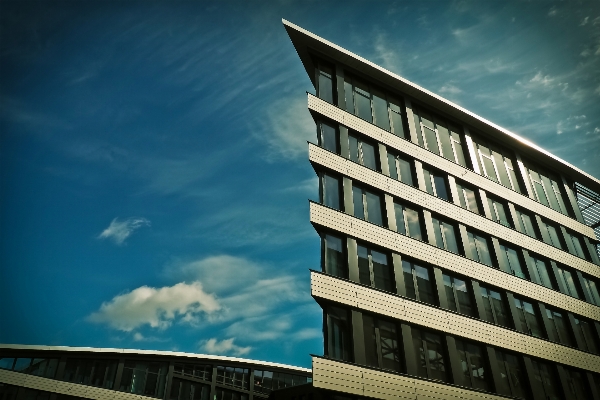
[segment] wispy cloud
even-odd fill
[[[104,323],[115,329],[130,332],[139,327],[147,325],[153,328],[166,329],[176,320],[186,323],[197,323],[201,314],[212,314],[222,308],[215,296],[204,291],[200,282],[195,282],[188,284],[182,282],[170,287],[155,288],[144,286],[138,288],[130,292],[115,296],[112,300],[103,303],[98,311],[91,314],[88,318],[89,322]]]
[[[587,17],[583,18],[582,22],[581,20],[580,26],[584,26],[587,25],[587,24],[589,20],[589,16],[585,16]]]
[[[242,356],[250,352],[252,348],[251,346],[244,347],[234,344],[235,338],[224,339],[219,341],[215,338],[211,338],[200,342],[199,346],[200,350],[205,352],[209,354],[220,355],[226,355],[230,354],[236,356]]]
[[[558,14],[558,10],[557,10],[556,6],[554,6],[549,9],[551,10],[549,10],[547,15],[551,17],[556,16]]]
[[[111,239],[118,245],[124,244],[125,240],[141,227],[150,227],[150,221],[145,218],[132,217],[122,221],[117,218],[113,219],[110,224],[98,237],[100,239]]]

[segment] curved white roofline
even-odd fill
[[[554,155],[528,140],[491,122],[480,116],[434,93],[429,91],[410,81],[347,50],[312,33],[282,18],[283,25],[284,25],[297,52],[301,59],[310,78],[314,82],[313,66],[307,49],[316,50],[344,64],[348,65],[377,79],[387,78],[385,83],[404,92],[418,100],[423,101],[456,118],[460,119],[478,129],[486,129],[496,133],[507,136],[510,141],[537,154],[545,156],[548,161],[554,161],[555,167],[570,176],[570,178],[587,186],[591,185],[590,189],[600,190],[600,180]]]
[[[133,349],[105,348],[81,347],[57,346],[33,345],[4,344],[0,344],[0,350],[4,349],[17,350],[63,351],[78,352],[101,353],[110,353],[138,355],[149,355],[175,357],[183,357],[216,361],[236,362],[261,366],[278,368],[301,372],[310,373],[312,369],[303,368],[289,365],[270,362],[232,357],[180,352]]]

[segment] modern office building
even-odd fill
[[[274,399],[470,399],[502,399],[507,398],[600,400],[600,263],[598,255],[598,197],[600,181],[535,145],[465,109],[285,20],[283,24],[317,92],[308,96],[308,108],[317,126],[317,142],[309,145],[309,159],[320,180],[320,201],[310,203],[310,220],[322,240],[321,267],[311,273],[311,294],[323,309],[324,356],[313,356],[312,384],[276,392]]]
[[[86,399],[109,400],[150,400],[154,399],[179,400],[248,400],[267,399],[272,391],[279,389],[310,382],[310,370],[286,365],[236,358],[161,351],[14,345],[0,345],[0,400],[69,400]]]

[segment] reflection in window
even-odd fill
[[[448,306],[450,310],[471,316],[475,316],[474,308],[471,299],[471,294],[466,281],[443,273],[443,280]]]
[[[351,361],[351,348],[352,344],[351,339],[351,327],[349,323],[348,312],[344,309],[331,306],[326,308],[327,324],[327,349],[326,347],[327,356],[333,359],[344,361]]]
[[[436,246],[454,253],[459,254],[459,251],[456,238],[456,228],[451,224],[440,220],[436,218],[432,218],[433,226],[434,233],[435,237]]]
[[[390,292],[396,292],[395,287],[395,282],[393,274],[393,270],[390,265],[388,255],[360,245],[357,247],[358,253],[358,261],[359,277],[360,283],[366,285]]]
[[[17,372],[53,379],[55,376],[58,365],[58,359],[50,358],[51,359],[43,358],[0,358],[0,369],[12,370]]]
[[[528,165],[528,169],[530,182],[533,189],[534,196],[537,201],[542,204],[550,207],[563,214],[568,215],[568,213],[558,184],[556,180],[545,173],[541,173],[536,166],[533,170],[531,165]]]
[[[484,349],[479,345],[474,344],[474,343],[456,339],[456,345],[463,375],[463,385],[483,390],[489,390],[489,385],[487,377],[487,359],[484,355]]]
[[[371,192],[356,186],[353,186],[352,190],[353,194],[354,212],[354,217],[360,218],[383,227],[382,204],[382,200],[380,196]]]
[[[568,323],[565,315],[559,311],[546,308],[546,315],[549,323],[548,324],[549,328],[553,334],[548,336],[555,338],[558,342],[569,346],[573,346],[573,340],[571,335],[570,330],[567,325]]]
[[[306,376],[289,374],[283,372],[254,370],[254,391],[265,393],[269,393],[273,390],[282,389],[288,387],[300,385],[312,382],[312,378]]]
[[[62,380],[75,383],[111,389],[113,388],[118,362],[117,360],[101,360],[79,359],[73,359],[69,358],[67,360]]]
[[[332,104],[333,104],[333,69],[320,61],[318,62],[317,75],[318,76],[317,83],[317,96],[322,99]]]
[[[397,328],[394,323],[364,314],[363,319],[366,361],[368,366],[376,367],[396,371],[400,371],[400,355]]]
[[[542,285],[551,289],[555,288],[548,269],[548,263],[537,256],[530,255],[529,260],[534,276],[534,281]]]
[[[520,359],[516,355],[496,349],[495,351],[498,368],[500,373],[499,386],[497,389],[498,393],[509,396],[527,398],[527,380],[525,374],[525,370]]]
[[[507,271],[513,275],[523,279],[529,279],[522,266],[519,254],[516,250],[505,245],[501,244],[499,247],[500,251],[499,256],[501,260],[501,264],[507,266],[509,270]]]
[[[448,186],[445,174],[437,171],[431,171],[424,168],[423,170],[426,189],[427,193],[448,201],[451,201],[449,193]]]
[[[466,167],[466,162],[464,156],[464,152],[461,143],[461,136],[456,128],[437,117],[434,118],[422,110],[414,110],[415,125],[417,129],[418,142],[420,146],[425,148],[451,161]]]
[[[228,366],[217,366],[217,371],[216,382],[222,384],[226,385],[240,388],[245,389],[249,389],[249,369],[245,368],[234,367]]]
[[[583,276],[583,283],[587,292],[588,292],[591,298],[591,302],[596,305],[600,307],[600,294],[596,283],[593,279]]]
[[[568,231],[565,231],[565,239],[569,241],[573,245],[569,247],[569,251],[576,256],[587,260],[588,258],[586,253],[582,245],[582,239],[578,235]]]
[[[501,224],[508,227],[513,228],[509,220],[507,210],[507,206],[502,202],[490,197],[487,198],[492,218],[492,220]]]
[[[566,395],[569,399],[578,400],[586,400],[592,398],[583,372],[579,370],[565,367],[564,370],[565,371],[567,380]]]
[[[153,397],[162,397],[164,393],[167,368],[167,364],[160,363],[133,361],[125,361],[123,372],[119,389],[121,391]]]
[[[347,267],[344,256],[343,246],[343,242],[341,238],[327,234],[323,235],[324,261],[324,271],[328,274],[339,277],[348,278]]]
[[[402,262],[403,271],[406,294],[407,297],[431,304],[437,304],[436,300],[434,296],[433,285],[430,270],[414,263],[403,259]]]
[[[538,236],[533,226],[532,217],[526,213],[520,210],[516,210],[516,214],[517,214],[520,231],[525,234],[529,236],[537,239]]]
[[[330,125],[323,122],[320,122],[318,125],[319,131],[318,144],[325,149],[335,153],[339,154],[338,136],[336,128]]]
[[[442,340],[442,336],[431,332],[412,327],[411,330],[414,348],[417,359],[418,375],[422,377],[432,379],[444,381],[448,382],[448,374],[445,353],[445,346]]]
[[[332,176],[328,174],[320,174],[321,186],[321,203],[324,205],[334,209],[341,210],[341,181],[336,177]]]
[[[502,293],[482,286],[480,286],[481,294],[485,311],[485,319],[489,322],[508,327],[512,327],[507,309],[506,303],[502,295]]]
[[[493,266],[491,255],[490,255],[488,239],[476,233],[468,231],[467,234],[468,239],[471,252],[471,256],[473,260],[489,266]]]
[[[598,337],[593,326],[593,322],[579,317],[575,317],[574,320],[575,324],[574,328],[579,335],[582,340],[582,350],[596,354],[599,354],[598,341]]]
[[[557,267],[558,277],[559,281],[563,284],[558,286],[563,287],[565,291],[564,293],[571,296],[576,298],[580,298],[579,291],[575,282],[574,272],[561,266]]]
[[[413,182],[414,172],[413,163],[399,156],[396,156],[388,152],[388,164],[390,172],[390,177],[412,186],[415,186]]]
[[[554,366],[537,360],[532,360],[533,371],[534,379],[539,383],[538,388],[542,390],[544,398],[550,400],[559,400],[562,398],[558,384],[559,381]]]
[[[456,183],[458,194],[459,200],[461,207],[478,214],[480,214],[480,212],[475,192],[472,188],[469,188],[458,182]]]
[[[350,160],[365,166],[373,170],[378,170],[377,165],[375,146],[373,144],[366,142],[359,138],[349,134],[349,142]]]
[[[477,139],[476,147],[477,147],[478,160],[481,166],[482,174],[492,180],[520,193],[521,192],[519,186],[514,168],[514,163],[508,155],[506,151],[486,143],[482,140]]]
[[[402,234],[418,240],[423,240],[421,229],[421,220],[419,212],[396,202],[395,201],[394,208],[396,221],[397,231]]]
[[[542,234],[542,238],[546,243],[559,249],[563,249],[562,243],[559,238],[558,228],[552,224],[542,220],[540,226],[541,232],[546,232],[548,239]]]
[[[517,316],[519,320],[519,325],[518,330],[527,334],[537,337],[542,338],[546,338],[544,332],[541,327],[540,319],[538,314],[531,303],[515,298],[515,305],[517,312]]]

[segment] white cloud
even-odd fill
[[[129,332],[143,325],[148,325],[153,328],[164,329],[169,327],[177,317],[183,322],[194,323],[198,322],[199,315],[203,313],[209,315],[221,309],[220,305],[215,296],[204,291],[200,282],[195,282],[188,284],[182,282],[170,287],[154,288],[143,286],[130,292],[115,296],[112,300],[103,303],[98,311],[93,313],[88,317],[89,321],[97,323],[105,323],[115,329]]]
[[[588,23],[589,19],[589,16],[587,16],[581,21],[580,26],[584,26]]]
[[[558,12],[555,6],[553,6],[549,11],[547,15],[551,17],[556,16]]]
[[[120,222],[117,218],[113,219],[109,226],[97,237],[100,239],[112,239],[117,245],[122,245],[129,236],[136,230],[145,226],[150,226],[150,221],[145,218],[138,218],[132,217]]]
[[[544,75],[540,72],[538,71],[535,76],[528,81],[533,84],[545,86],[549,86],[553,84],[554,79],[548,75]]]
[[[234,344],[234,338],[224,339],[222,341],[218,341],[215,337],[207,340],[200,342],[200,349],[205,352],[209,354],[220,355],[231,354],[235,356],[241,356],[246,354],[251,351],[252,347],[244,347],[238,346]]]
[[[561,134],[565,132],[577,130],[584,128],[589,125],[586,115],[570,116],[564,120],[559,121],[557,124],[557,134]]]
[[[462,93],[462,90],[454,85],[450,83],[446,83],[448,84],[444,84],[439,90],[439,93],[454,95],[461,93]]]
[[[139,342],[165,342],[169,340],[167,339],[162,339],[157,337],[149,336],[145,336],[138,332],[135,332],[132,337],[134,341]]]

